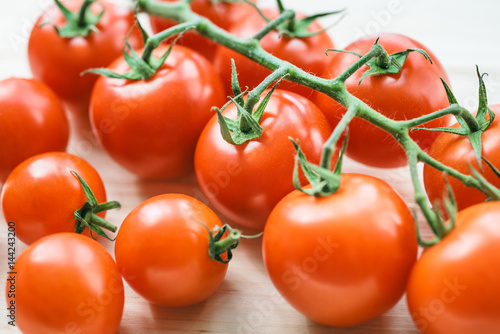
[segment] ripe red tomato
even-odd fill
[[[263,239],[263,252],[264,262],[272,282],[283,297],[300,312],[312,320],[330,326],[354,326],[381,315],[395,305],[404,293],[408,276],[417,256],[417,243],[413,218],[404,202],[392,188],[382,181],[373,177],[359,174],[344,174],[341,179],[341,185],[337,192],[331,196],[318,198],[295,191],[286,196],[273,210],[266,224]]]
[[[6,180],[1,193],[1,201],[3,213],[6,221],[16,223],[16,235],[23,243],[30,244],[47,235],[59,232],[75,232],[75,220],[72,216],[76,210],[80,209],[87,199],[77,177],[70,172],[76,171],[89,185],[99,203],[106,202],[106,195],[103,183],[97,171],[83,159],[68,153],[60,152],[49,152],[32,157],[24,161],[15,168]],[[105,216],[104,211],[98,214],[101,218]]]
[[[18,78],[10,78],[0,82],[0,183],[3,183],[14,167],[29,157],[41,153],[51,151],[64,151],[68,142],[69,132],[68,123],[61,102],[52,90],[42,83],[34,80]]]
[[[209,258],[209,233],[206,228],[212,229],[216,226],[223,227],[216,214],[202,202],[183,194],[164,194],[149,199],[138,206],[127,216],[121,226],[116,239],[115,248],[115,255],[118,266],[127,282],[133,290],[150,302],[164,306],[175,307],[191,305],[206,299],[214,293],[223,281],[227,270],[227,265]]]
[[[456,226],[443,240],[426,251],[416,263],[410,275],[407,290],[407,299],[409,310],[418,329],[424,334],[441,334],[448,333],[461,334],[484,333],[500,333],[500,288],[498,284],[500,277],[500,227],[498,223],[500,219],[500,202],[492,202],[475,205],[459,212],[456,219]]]
[[[124,307],[124,289],[120,273],[114,261],[105,248],[95,241],[74,233],[58,233],[41,239],[27,248],[16,261],[13,270],[14,274],[8,274],[6,287],[7,307],[13,305],[16,318],[15,323],[24,334],[74,333],[115,333],[119,327]]]
[[[210,110],[212,106],[220,106],[226,101],[220,79],[211,65],[206,59],[190,49],[180,46],[174,46],[165,63],[155,75],[146,81],[141,80],[135,81],[102,77],[97,81],[92,95],[90,113],[92,127],[100,143],[113,159],[130,171],[142,178],[153,179],[170,179],[178,177],[193,169],[193,159],[196,142],[205,124],[214,113]],[[122,56],[108,67],[113,71],[119,73],[125,73],[129,68]],[[166,45],[155,50],[155,54],[158,58],[168,49]]]
[[[294,189],[292,179],[295,155],[295,150],[289,138],[298,139],[306,157],[313,163],[319,163],[322,148],[332,131],[326,119],[313,103],[301,96],[294,93],[276,89],[272,95],[260,123],[263,128],[263,135],[259,138],[237,146],[230,144],[223,139],[216,115],[210,120],[201,135],[195,152],[195,171],[200,188],[215,209],[236,223],[258,230],[262,230],[269,214],[279,200]],[[237,109],[232,103],[222,112],[227,118],[236,119]]]
[[[275,29],[261,40],[262,48],[275,56],[293,64],[307,72],[318,75],[323,73],[328,67],[330,60],[325,54],[326,50],[335,46],[326,32],[307,38],[290,38],[284,35],[280,35]],[[251,89],[256,86],[267,76],[272,72],[240,54],[220,45],[217,50],[214,60],[215,67],[222,78],[227,94],[232,95],[231,82],[231,59],[234,59],[238,74],[238,78],[242,87],[247,86]],[[254,14],[228,30],[231,34],[243,38],[250,38],[266,26],[266,22],[258,14]],[[314,91],[298,84],[284,81],[280,85],[280,89],[290,90],[308,98]],[[269,18],[276,18],[279,13],[274,9],[263,9],[262,12]],[[315,21],[310,27],[308,31],[317,31],[323,28]]]
[[[464,174],[472,174],[468,166],[468,161],[479,173],[480,171],[475,154],[469,139],[465,136],[451,134],[445,133],[441,133],[429,150],[429,154],[434,158],[446,165]],[[498,153],[500,149],[500,121],[497,116],[482,136],[482,155],[496,167],[500,167],[500,157]],[[472,205],[480,203],[487,199],[486,195],[474,188],[467,187],[461,182],[451,177],[447,177],[453,191],[456,200],[457,208],[461,210]],[[424,184],[428,195],[431,202],[441,199],[446,188],[442,172],[425,165],[424,168]],[[484,177],[495,186],[500,188],[500,178],[483,162]],[[500,104],[489,107],[496,115],[500,115]],[[453,126],[458,128],[458,123]]]
[[[220,2],[215,2],[211,0],[195,0],[191,2],[191,9],[196,13],[206,17],[215,24],[223,29],[227,30],[235,24],[250,15],[255,10],[249,5],[242,2],[238,3]],[[207,59],[212,60],[214,56],[217,47],[216,43],[193,32],[186,32],[177,43],[188,47],[204,55]],[[150,16],[150,20],[152,29],[155,33],[162,31],[175,25],[176,23],[167,19],[154,16]],[[166,2],[173,2],[177,0],[160,0]],[[257,1],[251,0],[252,3]]]
[[[89,75],[81,76],[82,72],[90,68],[105,67],[122,54],[125,37],[135,22],[134,13],[125,6],[120,6],[107,1],[99,1],[92,5],[93,13],[101,12],[101,5],[104,6],[104,15],[96,26],[100,33],[91,32],[87,37],[61,38],[58,34],[52,24],[60,28],[65,24],[66,20],[58,7],[54,4],[37,19],[30,36],[28,47],[28,57],[32,73],[35,78],[45,83],[55,91],[57,95],[61,98],[68,108],[78,114],[87,115],[91,90],[96,80],[95,76]],[[129,41],[133,47],[139,47],[143,44],[139,29],[135,29],[130,37]],[[71,0],[63,2],[70,10],[77,11],[82,4],[83,0]],[[47,22],[51,24],[41,24]]]
[[[412,119],[448,107],[449,103],[440,78],[448,81],[447,75],[436,57],[420,43],[405,36],[394,34],[381,34],[379,42],[389,54],[404,51],[409,48],[418,48],[426,50],[432,59],[433,65],[422,55],[417,52],[410,53],[399,74],[374,75],[364,78],[361,84],[357,84],[369,66],[364,66],[346,81],[347,90],[352,94],[362,100],[375,110],[392,119],[399,120]],[[377,167],[399,167],[407,164],[406,155],[403,149],[391,135],[364,120],[356,118],[349,124],[349,142],[346,153],[350,157],[364,164]],[[313,100],[328,118],[332,126],[336,126],[345,112],[345,108],[326,95],[316,92]],[[336,53],[328,68],[322,75],[326,78],[335,78],[360,58],[354,55],[346,53]],[[415,131],[410,135],[424,149],[428,149],[439,133],[424,131]],[[367,53],[375,42],[375,38],[363,38],[349,45],[344,49],[362,54]],[[451,117],[444,117],[425,124],[425,127],[438,127],[447,125]]]

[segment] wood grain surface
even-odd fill
[[[486,80],[490,104],[500,103],[500,19],[500,2],[489,0],[477,0],[473,2],[445,0],[362,0],[358,1],[296,0],[283,0],[286,6],[308,13],[346,8],[348,15],[329,32],[340,49],[361,35],[395,32],[407,35],[421,42],[437,55],[447,71],[458,100],[472,111],[477,107],[477,84],[475,65],[479,65],[481,71],[490,73]],[[260,240],[250,240],[241,243],[229,268],[225,281],[216,293],[206,301],[191,307],[176,309],[163,308],[151,305],[127,287],[125,311],[119,333],[301,333],[387,333],[418,333],[409,316],[404,298],[389,312],[374,320],[354,328],[330,328],[313,323],[292,308],[280,297],[267,276],[261,257]],[[168,192],[185,193],[204,200],[193,175],[174,182],[150,182],[138,180],[115,163],[99,148],[94,144],[91,133],[86,127],[73,132],[69,151],[89,161],[100,173],[105,183],[109,199],[121,201],[122,209],[109,212],[107,218],[118,226],[134,207],[149,197]],[[3,0],[0,12],[0,79],[16,76],[31,77],[26,55],[26,45],[31,27],[37,16],[53,0],[29,0],[9,1]],[[411,207],[415,207],[407,168],[385,170],[369,168],[348,160],[343,171],[365,173],[382,178],[393,186]],[[7,224],[0,223],[0,276],[4,283],[7,270]],[[18,329],[8,326],[4,298],[0,298],[0,333],[19,333]],[[18,241],[17,256],[26,246]],[[105,247],[113,254],[113,243],[104,243]],[[274,1],[260,1],[264,5],[272,5]]]

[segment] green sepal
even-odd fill
[[[73,12],[63,5],[60,0],[54,0],[57,6],[67,21],[64,26],[60,28],[52,24],[51,24],[60,37],[64,38],[87,37],[91,32],[98,33],[100,32],[96,26],[99,22],[104,14],[105,8],[103,4],[96,0],[85,0],[80,8],[78,12]],[[99,13],[93,14],[91,10],[91,5],[96,1],[101,5],[102,9]],[[51,23],[45,22],[43,25]]]
[[[233,57],[231,60],[231,70],[232,68],[231,77],[231,82],[233,94],[237,103],[241,105],[244,105],[244,101],[242,92],[241,87],[239,83],[238,77],[236,69],[236,67]],[[238,120],[239,118],[239,113],[238,115]]]
[[[88,184],[75,171],[71,171],[72,174],[77,177],[78,180],[87,199],[87,201],[83,204],[81,208],[75,211],[73,216],[76,221],[75,226],[75,232],[81,234],[87,227],[90,231],[90,234],[94,239],[93,232],[111,241],[116,240],[111,238],[104,232],[103,228],[115,233],[118,228],[100,217],[96,213],[122,207],[118,202],[114,201],[102,203],[98,203],[96,198]]]
[[[482,157],[482,161],[483,159],[486,163],[497,177],[500,178],[500,170],[494,166],[491,162],[484,157]]]
[[[343,159],[347,146],[348,138],[348,132],[346,128],[346,136],[337,162],[333,171],[330,171],[323,167],[308,162],[300,146],[299,142],[289,138],[292,142],[296,151],[296,155],[293,173],[293,182],[295,189],[315,197],[323,197],[331,195],[337,191],[341,184],[340,182]],[[312,188],[308,189],[305,189],[301,186],[299,176],[299,165],[305,176]]]
[[[364,78],[374,75],[393,74],[397,74],[402,70],[403,66],[407,59],[409,53],[413,52],[417,52],[421,54],[432,64],[432,60],[425,50],[415,48],[411,48],[404,51],[399,52],[389,55],[389,64],[385,64],[384,66],[381,66],[379,58],[374,58],[367,62],[366,64],[369,68],[363,75],[357,84],[361,84]]]
[[[209,237],[208,254],[211,259],[220,263],[225,264],[229,263],[233,257],[232,251],[239,245],[241,238],[247,239],[251,239],[261,237],[262,233],[257,234],[252,236],[248,236],[244,235],[238,230],[233,228],[227,224],[223,225],[222,227],[216,226],[211,231],[204,222],[196,221],[200,224],[205,227],[208,233]],[[227,253],[227,260],[224,260],[221,255]],[[226,238],[222,239],[227,230],[228,234]]]
[[[497,188],[493,185],[480,173],[474,168],[472,166],[469,161],[467,162],[470,170],[475,179],[479,182],[481,186],[486,192],[489,198],[487,199],[490,201],[500,201],[500,189]],[[495,173],[499,171],[498,170],[488,163],[488,165],[493,167]]]

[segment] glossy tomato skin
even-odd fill
[[[346,81],[346,87],[349,92],[362,100],[375,110],[388,117],[395,120],[402,120],[415,118],[450,106],[440,78],[448,81],[447,75],[435,55],[420,43],[406,36],[394,34],[381,34],[379,42],[389,54],[412,48],[418,48],[426,50],[434,63],[432,64],[417,52],[410,53],[400,73],[396,74],[372,76],[364,78],[361,84],[357,84],[369,67],[365,66]],[[393,137],[384,131],[364,120],[356,118],[349,125],[349,144],[347,150],[348,156],[362,163],[370,166],[387,168],[400,167],[407,164],[405,152]],[[312,99],[325,114],[333,127],[337,126],[346,109],[329,97],[321,93],[315,93]],[[329,79],[338,76],[359,58],[354,55],[346,53],[337,53],[333,57],[329,66],[322,76]],[[421,131],[413,131],[410,136],[424,149],[428,149],[438,134],[437,132]],[[376,38],[365,38],[354,42],[344,49],[362,54],[367,53],[373,45]],[[444,117],[425,124],[425,127],[437,127],[449,125],[450,117]]]
[[[417,327],[422,333],[429,334],[453,333],[458,334],[480,333],[491,334],[500,332],[500,288],[498,284],[500,273],[498,269],[500,262],[500,228],[498,224],[500,217],[500,202],[491,202],[474,205],[458,213],[455,228],[443,240],[426,251],[417,262],[412,271],[409,279],[407,291],[407,299],[409,310]]]
[[[92,127],[101,145],[115,161],[141,178],[150,179],[171,179],[184,175],[193,169],[193,159],[196,142],[204,126],[213,114],[210,107],[221,106],[226,101],[220,79],[209,62],[196,52],[181,46],[174,46],[165,63],[155,75],[146,81],[141,80],[135,81],[102,77],[97,81],[92,95],[90,113]],[[119,74],[128,71],[128,66],[122,57],[108,67]],[[155,55],[159,57],[167,50],[168,46],[163,46],[155,50]]]
[[[137,206],[125,219],[121,226],[116,239],[115,248],[115,255],[118,266],[124,277],[133,290],[147,300],[152,303],[170,307],[177,307],[190,305],[203,301],[214,293],[223,281],[227,270],[227,265],[210,259],[208,252],[209,235],[203,223],[211,230],[217,225],[222,228],[222,224],[216,214],[202,202],[183,194],[164,194],[149,199]]]
[[[326,49],[334,48],[334,44],[326,32],[307,38],[289,38],[284,35],[280,36],[278,31],[274,30],[260,40],[263,49],[277,57],[293,64],[307,72],[317,75],[322,74],[328,67],[330,60],[325,54]],[[251,89],[259,84],[271,71],[240,54],[221,45],[217,50],[214,60],[214,64],[223,81],[227,94],[232,95],[231,82],[231,59],[234,59],[240,84],[243,88],[247,86]],[[255,12],[252,16],[229,29],[230,34],[243,38],[249,38],[253,36],[266,26],[266,22]],[[314,91],[298,84],[284,81],[280,85],[281,89],[292,91],[306,97],[310,97]],[[274,9],[263,9],[262,11],[268,18],[276,18],[279,13]],[[317,31],[323,28],[315,21],[308,30]]]
[[[250,5],[243,3],[239,3],[219,2],[215,3],[210,0],[194,0],[191,4],[191,8],[194,12],[207,18],[222,29],[227,30],[235,24],[243,20],[252,15],[255,10]],[[201,36],[194,32],[186,32],[177,43],[195,50],[203,55],[209,60],[213,60],[217,46],[215,42]],[[150,21],[153,32],[157,33],[175,25],[175,22],[164,18],[154,16],[150,16]],[[160,0],[166,2],[173,2],[177,0]],[[255,2],[255,0],[250,1]]]
[[[19,78],[9,78],[0,82],[0,183],[3,183],[14,167],[26,159],[37,154],[52,151],[65,151],[68,142],[69,128],[63,107],[59,99],[51,89],[44,84],[35,80]]]
[[[24,334],[44,334],[77,332],[86,333],[112,334],[116,332],[120,323],[124,306],[124,290],[121,275],[113,259],[101,245],[92,239],[73,233],[58,233],[38,240],[21,253],[15,264],[15,274],[10,276],[6,287],[7,305],[15,301],[16,313],[16,325]]]
[[[441,133],[429,150],[429,155],[446,165],[462,173],[472,175],[471,171],[468,165],[469,162],[479,173],[480,171],[475,154],[468,137],[444,133]],[[500,167],[500,156],[498,153],[500,149],[500,123],[499,116],[497,116],[491,125],[482,135],[482,155],[496,167]],[[478,203],[485,201],[488,197],[478,190],[474,188],[467,187],[461,182],[451,177],[447,178],[451,186],[456,200],[457,208],[461,210]],[[430,200],[434,202],[443,198],[443,194],[446,190],[446,187],[442,172],[425,165],[424,168],[424,185]],[[500,187],[500,178],[483,162],[483,176],[492,184],[497,187]],[[494,105],[489,108],[497,115],[500,115],[500,105]],[[453,126],[458,128],[458,123]]]
[[[59,152],[49,152],[32,157],[24,161],[15,168],[7,179],[2,189],[1,198],[2,209],[6,222],[14,222],[16,226],[16,235],[23,243],[30,244],[47,235],[59,232],[75,232],[75,226],[74,211],[80,209],[87,199],[77,178],[70,171],[76,171],[89,185],[99,203],[106,202],[106,195],[103,183],[97,171],[86,161],[69,153]],[[99,216],[104,217],[106,212],[100,212]],[[84,232],[88,235],[88,231]]]
[[[230,144],[222,138],[216,115],[210,120],[201,135],[195,152],[195,171],[200,188],[215,209],[236,223],[257,230],[262,230],[269,214],[279,200],[294,189],[292,180],[295,157],[295,150],[289,138],[299,141],[306,157],[313,163],[319,163],[322,148],[332,131],[326,119],[313,103],[301,96],[294,93],[277,89],[272,96],[260,123],[264,130],[261,137],[238,146]],[[230,104],[222,114],[232,119],[236,119],[236,107]],[[306,182],[302,174],[301,182]]]
[[[416,259],[417,249],[416,235],[412,216],[404,202],[389,185],[374,177],[358,174],[344,174],[341,179],[342,185],[336,193],[328,197],[318,198],[295,191],[286,196],[275,208],[267,221],[263,238],[263,252],[264,262],[272,282],[283,297],[300,312],[310,319],[324,325],[344,327],[357,325],[381,315],[395,305],[404,293],[408,276]]]
[[[95,75],[80,76],[82,72],[91,68],[105,67],[118,57],[122,55],[125,37],[135,22],[133,11],[125,6],[120,6],[104,0],[94,4],[92,8],[96,13],[101,11],[101,3],[106,11],[97,26],[99,33],[93,32],[86,37],[63,38],[59,36],[51,24],[55,25],[60,28],[67,22],[55,3],[37,19],[30,36],[28,46],[28,57],[31,70],[35,78],[45,83],[54,90],[70,110],[79,115],[87,115],[91,90],[97,78]],[[135,29],[128,40],[135,49],[143,45],[139,29]],[[71,0],[63,2],[71,11],[77,11],[82,4],[83,0]],[[46,22],[52,23],[42,25]]]

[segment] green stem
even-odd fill
[[[461,117],[467,124],[472,132],[479,130],[479,124],[474,116],[466,109],[459,105],[455,104],[449,107],[420,117],[405,121],[399,121],[399,126],[409,129],[419,126],[431,121],[450,114],[454,115],[456,117]]]
[[[106,211],[114,209],[121,208],[121,206],[119,202],[115,201],[111,201],[109,202],[101,203],[96,206],[93,211],[93,213],[97,214],[97,213]]]
[[[390,57],[387,53],[378,43],[372,46],[371,50],[361,57],[360,59],[350,66],[340,75],[335,79],[339,81],[344,82],[357,71],[369,61],[374,58],[381,58]]]
[[[287,20],[294,20],[295,16],[295,12],[294,12],[290,10],[285,10],[287,11],[282,12],[277,18],[271,21],[260,31],[252,37],[253,39],[260,40],[270,32],[274,30],[276,28],[281,24]]]
[[[81,6],[79,11],[78,14],[78,19],[77,23],[79,27],[85,27],[87,23],[86,22],[86,14],[88,9],[89,11],[89,7],[97,0],[85,0]]]
[[[92,214],[91,219],[90,217],[90,222],[96,225],[112,232],[116,232],[118,227],[108,222],[104,219],[99,216]]]
[[[233,246],[238,244],[242,235],[240,231],[236,229],[231,229],[227,237],[218,241],[214,242],[214,250],[215,254],[220,255],[235,247]]]
[[[328,170],[332,169],[331,168],[331,160],[332,156],[335,151],[335,147],[340,137],[345,130],[352,119],[357,116],[358,110],[358,106],[354,103],[347,111],[343,116],[341,120],[335,128],[328,140],[324,144],[322,149],[322,153],[320,166]]]
[[[255,106],[260,100],[260,98],[263,92],[276,81],[285,75],[288,71],[288,67],[285,63],[283,66],[274,71],[269,75],[257,86],[248,93],[244,108],[251,113]]]

